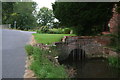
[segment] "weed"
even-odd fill
[[[108,57],[109,64],[114,67],[119,68],[120,68],[120,58],[119,57],[115,57],[111,56],[112,57]]]
[[[36,47],[34,47],[33,50],[33,55],[32,55],[34,59],[30,67],[30,69],[34,71],[35,75],[39,78],[67,78],[68,76],[64,67],[65,66],[59,65],[55,65],[54,62],[50,61],[49,58],[45,57],[48,55],[49,53],[49,55],[53,53],[51,49],[51,53],[50,54],[48,50],[46,50],[40,49]]]
[[[33,47],[30,45],[26,45],[25,48],[27,55],[29,56],[33,54]]]

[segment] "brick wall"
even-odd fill
[[[113,15],[109,22],[110,30],[111,33],[116,34],[118,31],[118,26],[120,26],[120,14],[119,14],[115,11],[116,5],[115,8],[114,7],[112,13],[113,11]]]
[[[95,42],[100,44],[104,46],[108,45],[109,44],[111,40],[110,41],[111,37],[109,36],[64,36],[64,39],[63,37],[62,42],[73,42],[71,41],[75,42],[73,41],[79,41],[81,39],[86,39],[87,40],[88,38],[88,42],[90,39],[93,39],[94,42],[95,40]]]

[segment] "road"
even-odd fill
[[[13,30],[3,29],[2,32],[2,78],[23,78],[24,73],[25,69],[25,65],[26,55],[24,48],[24,47],[29,41],[32,33],[33,33],[35,32],[31,32],[23,31]]]

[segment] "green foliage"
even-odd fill
[[[8,24],[9,23],[9,19],[14,10],[13,11],[15,2],[2,2],[2,24]]]
[[[115,51],[120,52],[120,25],[118,28],[118,33],[117,34],[113,34],[111,40],[111,44],[110,42],[109,47],[113,48]]]
[[[33,47],[30,45],[26,45],[25,48],[27,55],[29,56],[33,54]]]
[[[51,52],[55,54],[53,54],[47,54],[53,56],[54,57],[59,56],[60,52],[58,48],[57,49],[56,45],[53,45],[49,47],[50,49],[50,51],[48,52],[52,53]]]
[[[42,33],[40,29],[39,28],[36,32],[38,33]]]
[[[37,30],[37,33],[43,33],[56,34],[70,34],[71,29],[69,28],[62,28],[64,29],[60,28],[55,28],[51,29],[50,30],[48,26],[42,26],[41,28]]]
[[[42,28],[41,26],[39,30],[37,30],[37,33],[47,33],[49,31],[49,27],[47,26],[42,26]]]
[[[105,34],[101,36],[110,36],[111,37],[115,35],[112,34]]]
[[[71,29],[69,28],[64,28],[63,30],[64,34],[70,34]]]
[[[2,11],[3,9],[3,13],[4,11],[2,18],[3,16],[3,23],[11,24],[11,27],[14,28],[15,26],[14,27],[15,23],[16,20],[16,28],[18,28],[22,30],[26,29],[27,30],[33,26],[37,26],[35,25],[37,24],[35,14],[36,16],[36,5],[38,5],[34,2],[22,2],[8,3],[9,2],[5,3],[5,4],[9,4],[4,6],[4,3],[3,4],[4,7],[3,7]],[[12,6],[7,6],[10,5]],[[12,11],[11,9],[12,7]]]
[[[53,23],[54,18],[53,11],[50,9],[46,7],[42,7],[41,9],[40,7],[39,13],[38,11],[37,17],[39,25],[40,26],[51,26],[52,21]]]
[[[116,11],[119,13],[120,13],[120,2],[118,2],[117,5]]]
[[[118,57],[114,57],[110,56],[112,57],[108,57],[109,64],[114,67],[119,68],[120,68],[120,58]]]
[[[93,35],[90,33],[95,33],[97,34],[101,32],[105,26],[107,26],[108,21],[109,21],[112,16],[112,10],[114,3],[93,3],[95,2],[89,3],[84,3],[68,2],[70,3],[62,2],[56,2],[52,5],[53,7],[53,12],[55,16],[60,22],[62,25],[71,27],[75,28],[74,31],[76,31],[77,35]]]
[[[47,33],[54,34],[63,34],[64,33],[61,28],[55,29],[57,28],[52,28],[54,29],[49,29],[49,32]]]
[[[56,42],[60,42],[63,37],[66,36],[75,36],[75,34],[41,34],[35,33],[33,34],[37,43],[50,44]]]
[[[120,42],[119,44],[120,37],[119,37],[115,35],[111,38],[111,44],[110,42],[109,46],[119,52],[120,50]]]
[[[49,51],[40,49],[41,48],[34,47],[33,54],[34,52],[33,57],[34,59],[30,67],[30,69],[34,71],[36,76],[39,78],[67,78],[68,76],[64,68],[64,66],[59,65],[55,65],[54,62],[53,62],[48,59],[46,54],[55,54],[53,52],[49,53]]]

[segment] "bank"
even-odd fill
[[[68,71],[64,65],[60,65],[57,59],[56,58],[58,55],[58,53],[55,45],[51,43],[62,41],[61,40],[63,36],[69,36],[72,34],[33,34],[29,45],[26,45],[25,48],[27,55],[28,56],[26,62],[26,71],[24,77],[25,78],[67,78],[69,77],[68,72]],[[49,39],[46,39],[47,38]]]
[[[59,34],[60,35],[54,34],[32,34],[34,35],[33,42],[31,45],[27,45],[25,48],[26,48],[26,51],[28,54],[27,53],[28,57],[29,61],[30,59],[31,64],[28,68],[33,71],[34,75],[32,75],[34,79],[35,78],[62,78],[74,78],[76,73],[77,72],[75,68],[72,67],[74,66],[69,66],[63,63],[61,65],[59,61],[58,63],[58,57],[60,53],[59,48],[56,47],[56,44],[60,44],[58,43],[62,40],[61,39],[64,41],[62,38],[65,36],[73,36],[75,35],[61,34],[63,35]],[[112,64],[117,62],[116,61],[116,60],[112,58],[110,58],[109,61],[111,62],[112,59]],[[108,48],[104,47],[104,53],[105,53],[109,54],[106,52],[108,52]],[[108,55],[103,55],[101,57],[108,59]],[[99,57],[100,56],[96,56],[92,55],[95,57]],[[96,61],[98,60],[95,60],[92,62]],[[32,62],[31,60],[32,58]],[[77,64],[79,64],[78,62]],[[52,43],[54,44],[51,44]]]

